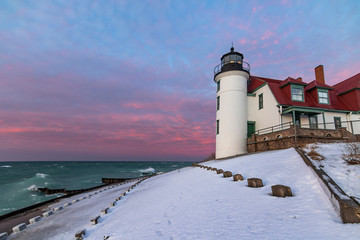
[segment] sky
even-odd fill
[[[215,151],[216,85],[213,80],[213,69],[220,61],[221,56],[229,51],[232,43],[236,51],[241,52],[251,67],[251,75],[283,80],[289,77],[302,77],[305,82],[314,81],[314,68],[320,64],[324,65],[326,83],[331,85],[344,80],[360,72],[360,1],[289,1],[285,0],[273,1],[144,1],[91,1],[5,0],[0,2],[0,161],[196,161],[201,160]]]

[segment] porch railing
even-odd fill
[[[347,128],[345,129],[353,134],[360,134],[360,120],[351,120],[353,121],[332,122],[325,123],[309,124],[300,124],[298,128],[316,129],[321,129],[334,130],[340,128]],[[285,123],[257,130],[253,133],[248,135],[251,136],[255,134],[255,135],[259,135],[271,133],[283,130],[288,129],[293,125],[293,122],[287,122]]]

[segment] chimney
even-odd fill
[[[302,82],[302,77],[298,77],[299,78],[295,79],[299,81]]]
[[[325,80],[324,73],[323,65],[320,65],[316,67],[315,70],[315,78],[316,82],[322,83],[325,84]]]

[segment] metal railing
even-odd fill
[[[315,129],[320,129],[335,130],[339,128],[345,128],[350,132],[353,134],[360,134],[360,120],[353,120],[351,121],[342,121],[337,123],[335,122],[324,123],[310,124],[301,124],[300,128]]]
[[[242,63],[237,61],[231,60],[230,60],[228,61],[223,62],[216,66],[215,65],[214,71],[214,75],[215,75],[222,71],[223,66],[227,64],[230,64],[235,63],[242,66],[240,67],[242,68],[238,68],[244,70],[248,72],[250,72],[250,66],[247,62],[243,61]]]
[[[287,129],[289,129],[293,124],[292,122],[289,122],[285,123],[278,125],[273,126],[261,129],[256,131],[252,134],[249,136],[256,134],[254,135],[259,135],[275,132]]]
[[[302,124],[298,125],[299,128],[312,129],[317,130],[315,129],[331,130],[335,130],[341,128],[347,128],[345,129],[353,134],[360,134],[360,120],[354,120],[352,121],[343,121],[339,123],[341,124],[337,126],[338,123],[334,122],[323,123],[313,124]],[[288,129],[293,125],[293,122],[289,122],[277,125],[276,125],[258,130],[251,134],[249,134],[249,138],[250,137],[255,134],[255,135],[259,135],[271,133],[276,132],[283,130]]]

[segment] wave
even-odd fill
[[[155,169],[151,167],[150,167],[146,169],[141,169],[137,171],[144,173],[155,172]]]
[[[32,191],[37,191],[38,189],[36,185],[31,185],[31,186],[26,189]]]
[[[36,175],[36,177],[45,178],[49,175],[48,174],[40,173],[36,173],[35,177]]]
[[[4,166],[0,166],[0,167],[7,168],[11,168],[13,166],[9,165],[2,165]]]

